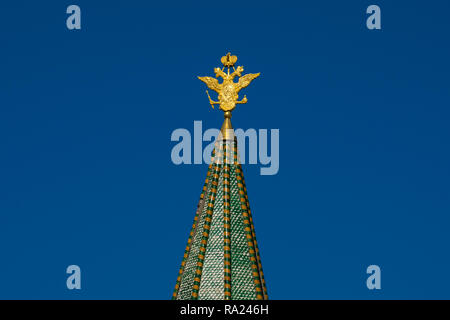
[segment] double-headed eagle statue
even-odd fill
[[[227,113],[232,111],[235,108],[236,104],[244,104],[248,102],[245,94],[242,100],[238,101],[238,94],[240,90],[246,87],[256,78],[260,75],[260,73],[254,74],[247,74],[241,77],[241,73],[245,70],[241,65],[234,69],[234,65],[237,61],[237,57],[228,53],[227,55],[222,57],[221,61],[224,67],[221,69],[216,67],[214,70],[216,78],[206,76],[204,77],[197,77],[202,81],[212,90],[216,91],[218,94],[218,101],[213,101],[209,95],[208,90],[206,90],[210,103],[213,108],[215,104],[219,104],[220,109]],[[223,77],[223,82],[220,84],[217,78]],[[237,75],[239,78],[237,83],[234,79]],[[223,71],[226,66],[227,68],[227,74]],[[233,71],[230,75],[230,68],[233,68]]]

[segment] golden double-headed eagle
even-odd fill
[[[220,109],[226,112],[231,111],[235,108],[236,104],[243,104],[247,103],[246,95],[242,100],[238,101],[238,94],[240,90],[246,87],[256,78],[260,75],[260,73],[254,74],[247,74],[241,77],[241,74],[244,70],[241,65],[234,69],[234,65],[237,61],[237,56],[231,56],[229,52],[226,56],[222,57],[221,61],[224,66],[222,69],[216,67],[214,70],[216,78],[206,76],[204,77],[197,77],[202,81],[212,90],[216,91],[218,94],[218,101],[213,101],[210,97],[208,91],[206,90],[210,103],[213,108],[215,104],[219,104]],[[223,77],[223,82],[220,84],[217,78]],[[228,69],[227,74],[223,71],[226,66]],[[239,78],[237,83],[234,79],[237,75]],[[230,75],[230,68],[233,68],[233,71]]]

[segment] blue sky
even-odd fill
[[[450,149],[449,30],[449,1],[324,1],[156,2],[130,1],[1,1],[0,12],[0,299],[170,299],[206,172],[207,165],[174,165],[170,159],[172,131],[178,128],[193,130],[194,120],[202,120],[204,129],[221,127],[223,112],[211,109],[198,75],[211,75],[221,56],[230,51],[237,55],[246,72],[261,72],[261,76],[245,89],[249,102],[234,111],[233,126],[240,128],[276,128],[280,130],[280,171],[275,176],[261,176],[257,165],[243,166],[270,299],[449,299]],[[72,3],[82,7],[82,30],[70,32],[66,27],[66,7]],[[82,291],[66,289],[66,266],[77,263],[82,269]],[[380,265],[382,290],[372,292],[366,288],[366,267],[372,264]],[[381,7],[382,30],[367,30],[365,9],[373,3]]]

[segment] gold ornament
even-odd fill
[[[234,135],[232,131],[231,120],[231,112],[236,106],[236,104],[244,104],[248,101],[245,95],[242,100],[238,100],[238,94],[240,90],[246,87],[256,78],[261,74],[261,73],[241,75],[244,69],[241,65],[234,69],[234,65],[237,61],[237,57],[228,53],[227,55],[222,57],[221,61],[223,65],[223,69],[215,68],[214,70],[216,78],[206,76],[204,77],[197,77],[202,81],[212,90],[216,91],[218,94],[218,101],[212,100],[207,89],[206,91],[210,104],[213,109],[215,104],[218,104],[220,109],[224,111],[225,120],[221,130],[225,140],[232,139]],[[218,79],[220,76],[224,80],[220,84]],[[238,82],[234,82],[235,76],[239,77]],[[233,72],[230,75],[230,68],[233,68]],[[226,66],[227,72],[223,72]]]

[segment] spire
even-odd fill
[[[215,102],[210,99],[211,107],[218,103],[224,112],[225,119],[221,130],[222,134],[217,139],[199,201],[173,295],[173,299],[210,299],[225,300],[232,299],[236,300],[245,299],[268,299],[256,237],[244,178],[241,165],[238,159],[237,140],[234,135],[231,123],[231,112],[238,103],[247,103],[246,97],[239,102],[237,93],[242,88],[247,86],[259,74],[249,74],[241,77],[242,67],[234,68],[237,58],[228,54],[220,59],[225,67],[221,69],[215,68],[216,76],[221,76],[224,80],[220,85],[216,79],[208,77],[198,77],[203,81],[213,90],[219,94],[219,101]],[[235,76],[240,76],[239,82],[232,81]],[[240,81],[247,76],[246,85]],[[228,73],[222,72],[226,66]],[[235,69],[230,75],[230,68]]]

